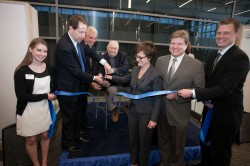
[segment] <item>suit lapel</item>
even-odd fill
[[[137,85],[136,87],[139,72],[140,71],[140,67],[134,67],[132,71],[131,86],[132,88],[133,86],[136,90]],[[135,92],[132,92],[132,94],[135,94]]]
[[[67,39],[70,43],[72,48],[73,48],[74,52],[74,56],[76,60],[77,59],[79,65],[81,66],[78,55],[77,51],[75,47],[68,34],[67,32],[66,36],[67,34]],[[84,47],[83,49],[82,44],[80,44],[81,50],[83,56],[83,60],[84,62],[83,63],[87,62],[86,61],[86,59],[83,52],[85,51],[83,51]]]
[[[222,64],[226,64],[225,63],[232,53],[232,51],[238,46],[234,45],[228,50],[227,50],[218,62],[215,67],[214,70],[212,69],[213,70],[212,73],[212,74],[216,72],[220,67]],[[216,59],[217,55],[214,55],[213,59],[212,60],[212,64],[214,64],[214,60]],[[211,67],[213,68],[213,66]]]
[[[164,76],[167,83],[168,85],[170,83],[168,79],[168,69],[171,55],[170,57],[170,55],[165,57],[167,58],[164,60],[163,59],[163,64],[167,64],[168,65],[163,65]]]

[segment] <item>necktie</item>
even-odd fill
[[[215,60],[214,59],[213,71],[215,67],[219,61],[222,55],[223,54],[217,53],[217,56]]]
[[[175,72],[175,62],[178,60],[174,58],[171,66],[168,73],[168,78],[170,82]]]
[[[77,47],[79,60],[81,65],[82,71],[85,72],[85,66],[83,61],[81,49],[80,44],[81,43],[77,43]]]

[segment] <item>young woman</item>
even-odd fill
[[[51,89],[52,75],[52,71],[50,67],[46,65],[44,61],[47,56],[48,47],[46,42],[42,39],[38,38],[34,38],[30,43],[26,54],[23,60],[17,67],[15,71],[14,76],[15,91],[17,98],[16,115],[17,113],[16,121],[17,135],[25,137],[26,143],[26,150],[29,156],[32,161],[34,166],[41,166],[38,160],[37,145],[37,138],[39,135],[41,144],[42,156],[42,166],[47,166],[47,158],[50,141],[48,137],[48,133],[49,127],[52,122],[49,109],[48,100],[53,100],[57,97],[52,93],[50,93]]]

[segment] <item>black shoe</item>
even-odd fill
[[[85,137],[85,136],[88,137],[87,133],[84,131],[80,131],[80,136]]]
[[[85,136],[81,136],[76,140],[81,142],[83,143],[87,143],[91,141],[90,140],[88,136],[86,134]]]
[[[190,163],[187,163],[186,166],[203,166],[199,163],[192,163],[194,164]]]
[[[157,163],[152,166],[161,166],[161,163]]]
[[[84,127],[87,129],[94,129],[94,127],[88,124]]]
[[[63,149],[71,153],[76,153],[81,152],[80,148],[78,148],[74,146],[70,146]]]

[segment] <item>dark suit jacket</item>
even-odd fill
[[[128,73],[130,67],[128,62],[127,55],[126,53],[118,51],[118,53],[115,57],[115,66],[117,70],[117,72],[113,75],[122,76]],[[104,53],[103,55],[103,59],[104,59],[111,65],[110,61],[110,57],[109,57],[108,53]],[[103,74],[105,74],[103,67],[100,72]]]
[[[209,57],[208,61],[207,61],[205,73],[206,73],[206,89],[195,89],[196,97],[198,101],[205,100],[212,100],[215,110],[213,114],[212,123],[217,126],[233,126],[239,127],[241,123],[242,119],[243,109],[244,111],[243,104],[243,85],[245,81],[247,74],[249,70],[249,59],[245,52],[244,52],[239,48],[235,45],[234,45],[223,55],[213,71],[212,70],[214,61],[217,55],[216,54]],[[205,106],[203,113],[206,113],[207,108]]]
[[[119,51],[117,55],[115,57],[115,66],[117,70],[117,72],[111,75],[116,76],[123,76],[128,74],[129,70],[130,67],[128,62],[127,55],[126,53],[122,52]],[[108,53],[104,53],[106,54],[103,54],[103,59],[104,59],[111,65],[110,61],[110,57],[109,57]],[[105,75],[105,72],[103,66],[99,72],[100,73],[102,73],[102,75]],[[111,85],[119,85],[119,83],[115,83],[112,81],[110,81]]]
[[[82,41],[81,44],[82,44],[84,48],[84,52],[86,57],[87,64],[89,64],[91,70],[90,73],[94,75],[97,75],[98,73],[98,67],[100,59],[100,58],[97,52],[95,47],[93,46],[91,47],[86,44],[85,41]]]
[[[162,90],[162,78],[157,70],[152,66],[150,66],[141,79],[138,79],[138,75],[141,68],[137,66],[132,69],[132,73],[126,76],[121,77],[117,76],[113,76],[112,80],[115,82],[119,82],[125,84],[130,84],[130,87],[129,87],[127,92],[136,95],[141,94],[152,91]],[[135,107],[138,113],[151,113],[151,119],[149,119],[157,123],[160,111],[161,96],[156,96],[154,97],[148,97],[136,100],[131,99],[131,104],[134,104]]]
[[[168,67],[171,55],[166,55],[168,56],[162,56],[157,59],[156,66],[157,69],[161,74],[164,80],[164,81],[163,85],[165,90],[177,90],[185,88],[205,87],[205,77],[204,68],[202,63],[196,59],[192,58],[185,54],[182,60],[171,81],[169,83],[168,78]],[[162,111],[164,111],[164,115],[166,115],[168,120],[168,124],[171,126],[187,126],[188,123],[190,118],[191,110],[191,103],[189,98],[189,100],[185,100],[180,97],[176,100],[170,100],[172,101],[167,100],[165,96],[164,95],[162,102]]]
[[[84,53],[84,49],[82,44],[81,47],[82,53],[85,66],[85,72],[81,71],[81,66],[79,61],[77,51],[70,38],[67,32],[66,34],[61,37],[56,46],[55,53],[55,58],[54,62],[55,68],[55,86],[57,91],[77,92],[82,91],[87,91],[89,87],[89,86],[93,79],[93,75],[89,74],[91,71],[89,64],[87,62],[86,57]]]

